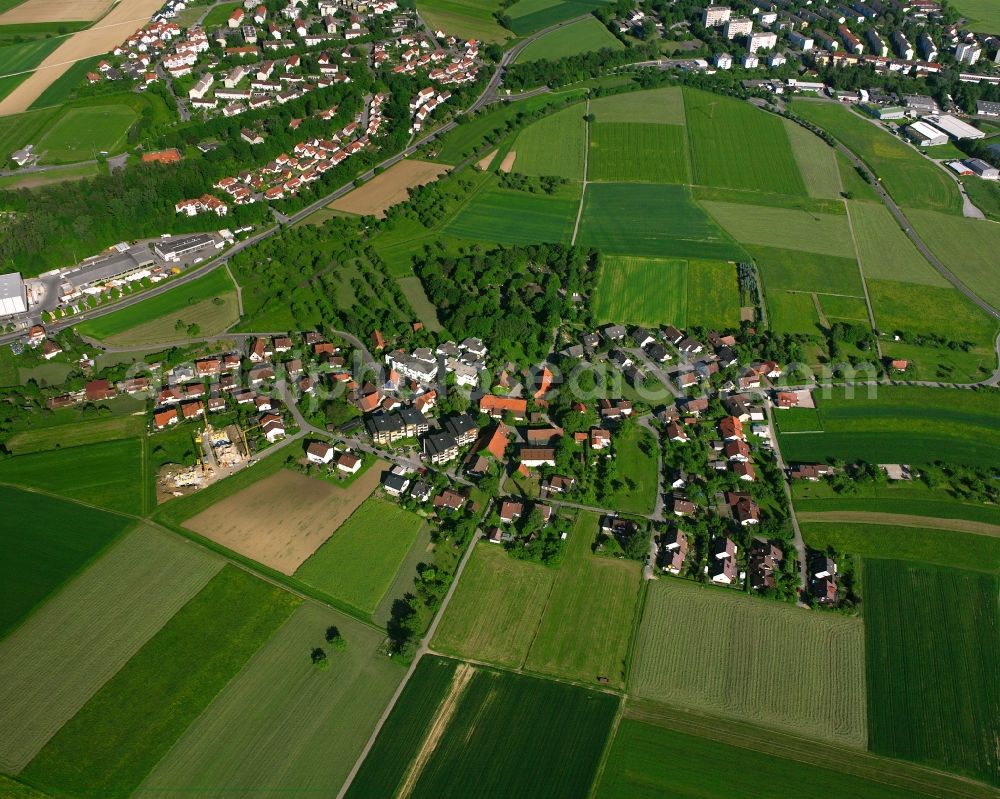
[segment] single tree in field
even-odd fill
[[[326,642],[334,649],[342,649],[346,646],[346,642],[339,630],[336,626],[331,626],[326,629],[325,638]]]
[[[329,661],[328,656],[325,650],[319,647],[313,648],[310,655],[313,665],[320,669],[325,669],[329,668]]]

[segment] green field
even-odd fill
[[[1000,29],[1000,8],[991,0],[956,0],[952,5],[971,22],[970,27],[974,30],[985,33],[997,33]]]
[[[864,298],[864,290],[857,262],[852,258],[782,249],[773,247],[753,246],[747,248],[757,264],[766,292],[785,290],[814,293],[847,295]]]
[[[613,441],[618,473],[625,477],[624,485],[616,491],[608,501],[618,512],[641,514],[648,514],[653,511],[656,499],[658,480],[658,444],[652,433],[636,424],[618,432]]]
[[[597,321],[647,325],[673,324],[682,329],[687,326],[688,296],[688,261],[626,256],[606,256],[602,258],[600,275],[592,299],[592,310]]]
[[[55,124],[48,129],[35,148],[43,154],[40,160],[44,163],[74,162],[96,158],[100,151],[115,152],[123,147],[128,130],[138,117],[135,111],[128,105],[97,105],[69,109],[62,113]]]
[[[558,29],[544,35],[524,48],[516,59],[516,63],[521,63],[546,59],[555,60],[603,49],[621,50],[625,46],[594,17],[588,17],[582,20]]]
[[[741,315],[740,294],[736,270],[733,264],[716,261],[690,261],[687,273],[687,283],[688,297],[687,316],[688,324],[695,326],[722,328],[739,328]]]
[[[579,200],[565,197],[549,197],[499,189],[487,189],[474,197],[445,228],[446,233],[476,240],[497,242],[503,244],[570,243]]]
[[[397,278],[399,285],[420,321],[429,332],[438,332],[443,329],[437,317],[436,308],[427,296],[419,279],[413,275]]]
[[[954,287],[929,286],[885,280],[868,279],[868,287],[878,327],[884,332],[904,331],[912,333],[938,335],[957,342],[971,341],[982,349],[991,363],[995,364],[994,341],[998,324]]]
[[[683,126],[646,123],[618,123],[596,122],[590,126],[589,147],[588,180],[610,182],[689,183],[690,179],[688,167],[686,134]]]
[[[1000,247],[1000,223],[968,219],[958,219],[944,214],[922,211],[908,212],[908,217],[921,238],[930,249],[965,285],[995,308],[1000,307],[1000,284],[996,272],[996,253]]]
[[[207,30],[217,26],[225,25],[234,9],[241,8],[244,4],[237,2],[225,3],[216,6],[209,10],[202,23],[202,28]]]
[[[577,243],[583,246],[593,246],[606,253],[668,258],[698,258],[722,260],[737,260],[744,256],[739,246],[694,203],[689,189],[679,185],[615,184],[588,184],[585,195],[583,211]]]
[[[639,696],[851,746],[862,747],[866,741],[864,654],[864,629],[859,619],[807,611],[780,603],[763,601],[733,590],[697,585],[678,579],[663,579],[649,584],[643,618],[635,648],[629,688]]]
[[[12,151],[37,140],[43,130],[54,117],[56,113],[55,109],[40,111],[36,111],[0,117],[0,151],[6,159]]]
[[[963,773],[1000,786],[1000,755],[995,744],[1000,738],[1000,640],[997,599],[1000,586],[996,575],[984,575],[887,560],[865,560],[863,569],[866,590],[865,619],[868,672],[869,742],[873,751]]]
[[[557,571],[553,569],[511,557],[498,545],[482,542],[477,545],[433,640],[433,647],[442,653],[469,657],[513,668],[522,668],[538,629]]]
[[[807,129],[789,120],[782,120],[796,162],[810,197],[819,198],[838,199],[843,189],[836,161],[836,150]]]
[[[859,459],[871,462],[918,464],[939,461],[985,465],[1000,463],[1000,427],[997,422],[1000,411],[993,394],[956,389],[891,386],[878,386],[875,400],[868,397],[869,388],[858,386],[853,399],[846,398],[842,389],[836,389],[833,397],[825,398],[815,394],[823,432],[781,435],[780,444],[787,462],[817,462],[832,458],[850,461]]]
[[[621,93],[592,99],[589,112],[593,114],[597,123],[617,122],[621,123],[685,125],[685,111],[682,90],[676,87],[671,87],[646,91]]]
[[[594,683],[600,677],[605,677],[613,687],[625,687],[625,664],[636,618],[642,569],[639,562],[598,557],[592,554],[591,546],[597,534],[599,520],[596,514],[581,512],[567,542],[565,554],[547,601],[544,612],[524,666],[534,672]]]
[[[50,53],[63,43],[63,39],[54,37],[49,39],[42,38],[21,43],[0,46],[0,76],[6,76],[31,70],[38,66]]]
[[[37,428],[17,433],[6,442],[6,448],[16,455],[78,446],[100,442],[136,437],[145,434],[146,424],[144,416],[115,415],[105,418]]]
[[[618,706],[618,697],[548,680],[461,664],[441,666],[439,659],[424,658],[404,692],[347,796],[358,797],[405,795],[417,799],[445,796],[516,796],[525,799],[555,799],[585,796],[591,784]],[[433,726],[433,739],[427,739]]]
[[[807,192],[782,121],[744,102],[718,95],[685,88],[684,99],[694,180],[697,184],[802,196]]]
[[[952,180],[945,172],[885,131],[838,103],[797,100],[791,105],[794,113],[819,126],[838,139],[869,165],[898,204],[907,207],[941,211],[961,216],[961,201],[959,193]]]
[[[215,699],[151,773],[134,796],[153,797],[184,792],[207,794],[335,795],[353,765],[404,672],[402,668],[377,651],[384,637],[380,632],[320,606],[306,603],[283,625]],[[315,646],[324,646],[331,666],[324,671],[313,666],[307,654]],[[342,650],[333,649],[324,645],[325,629],[336,625],[347,646]]]
[[[226,566],[146,643],[34,757],[22,774],[34,784],[87,797],[128,797],[219,692],[292,613],[302,600],[233,566]]]
[[[875,523],[847,523],[840,521],[808,521],[804,518],[800,524],[804,538],[809,545],[817,549],[832,547],[838,551],[874,558],[899,558],[919,562],[978,571],[995,572],[1000,569],[1000,538],[948,529]],[[962,522],[952,522],[957,529]],[[875,513],[874,508],[868,508],[866,512]]]
[[[869,324],[868,307],[864,297],[832,295],[821,294],[818,298],[824,315],[829,322],[842,321],[865,324]]]
[[[372,612],[393,581],[423,522],[419,516],[401,508],[398,504],[375,498],[368,498],[294,574],[298,579],[368,614]]]
[[[582,104],[575,104],[528,126],[519,134],[514,146],[516,156],[513,171],[531,176],[554,175],[573,180],[582,180],[584,176],[585,124],[583,118],[586,109]]]
[[[202,336],[220,332],[237,320],[237,314],[233,282],[225,269],[215,269],[203,277],[147,299],[140,303],[77,325],[76,329],[81,334],[120,345],[155,343],[183,338],[185,332],[174,330],[178,318],[186,324],[196,323],[202,327]],[[215,302],[216,297],[223,301],[221,305]]]
[[[0,644],[0,771],[18,772],[168,620],[209,582],[222,565],[221,560],[167,533],[142,526],[119,541],[52,596]]]
[[[777,799],[799,793],[806,784],[811,791],[834,796],[849,796],[855,799],[906,799],[913,796],[940,797],[933,790],[919,791],[907,779],[895,784],[887,780],[878,760],[867,765],[868,779],[844,771],[840,763],[834,762],[821,766],[801,753],[802,742],[792,740],[790,749],[768,751],[769,740],[737,740],[732,743],[708,737],[629,717],[630,705],[617,731],[595,794],[596,799],[653,799],[668,796],[674,799],[722,799],[733,795],[734,787],[752,781],[753,789],[749,796]]]
[[[139,439],[131,439],[94,443],[87,446],[33,453],[14,457],[0,462],[0,481],[58,494],[90,504],[127,513],[141,514],[145,510],[143,445]]]
[[[54,498],[0,486],[0,504],[4,508],[0,523],[0,540],[4,554],[0,564],[0,636],[5,635],[24,620],[27,615],[118,538],[131,523],[129,519]]]
[[[850,202],[848,209],[862,267],[866,278],[899,281],[931,286],[946,286],[950,285],[920,254],[884,205],[860,202]]]
[[[31,105],[28,109],[32,110],[49,108],[54,110],[67,101],[75,90],[85,83],[86,73],[94,70],[103,57],[97,56],[77,61],[73,64],[61,75],[53,81]]]
[[[473,0],[420,0],[419,9],[422,16],[432,28],[460,38],[473,38],[490,42],[500,42],[512,35],[497,23],[493,15],[500,7],[498,0],[487,0],[480,2]]]
[[[796,333],[817,334],[822,328],[815,300],[811,293],[793,293],[785,291],[769,291],[765,297],[769,313],[770,328],[779,333]]]
[[[363,762],[346,795],[346,799],[365,799],[393,796],[407,774],[411,762],[423,742],[429,721],[449,692],[458,662],[454,660],[427,655],[420,660],[412,676],[394,707],[368,755]]]
[[[518,36],[522,36],[578,16],[587,15],[594,9],[605,4],[606,0],[520,0],[506,9],[506,13],[512,18],[511,27]]]
[[[11,175],[0,178],[0,189],[34,188],[55,183],[94,177],[102,173],[100,165],[94,163],[88,163],[81,166],[72,165],[60,168],[56,168],[43,172],[30,172],[18,175]],[[0,98],[2,98],[2,88],[0,88]]]
[[[834,256],[851,259],[855,258],[855,252],[846,215],[838,214],[824,214],[794,209],[758,206],[736,203],[702,200],[701,205],[732,237],[743,244],[802,251],[806,253]]]

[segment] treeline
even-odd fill
[[[585,80],[596,77],[611,68],[641,61],[659,59],[661,55],[656,43],[647,43],[618,50],[607,48],[557,60],[541,60],[515,64],[507,68],[504,80],[504,86],[516,92],[542,85],[553,87]]]

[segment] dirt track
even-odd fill
[[[0,102],[0,116],[24,112],[57,79],[77,61],[107,53],[147,22],[152,14],[162,6],[161,0],[121,0],[121,2],[93,27],[67,37],[63,43],[45,59],[31,75]],[[0,17],[0,24],[7,24],[6,18],[21,6]],[[88,8],[93,2],[81,4]],[[67,7],[72,4],[62,3]]]
[[[447,166],[423,161],[403,159],[365,184],[327,206],[335,210],[364,215],[374,215],[380,218],[384,216],[386,209],[407,199],[409,188],[435,181],[451,168]]]
[[[845,511],[833,512],[798,512],[797,517],[800,522],[881,524],[885,525],[931,529],[949,530],[996,537],[1000,537],[1000,526],[968,520],[873,512]]]

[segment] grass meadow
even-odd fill
[[[513,148],[517,152],[513,171],[530,176],[554,175],[573,180],[582,180],[584,175],[585,123],[583,119],[586,107],[582,104],[575,104],[563,110],[550,115],[526,127],[518,136]]]
[[[67,722],[32,760],[22,774],[33,783],[58,791],[105,798],[128,797],[195,719],[302,602],[298,598],[233,566],[225,566],[202,590],[182,608]]]
[[[7,449],[16,455],[20,455],[115,440],[137,437],[144,434],[146,430],[146,422],[143,414],[138,416],[120,414],[98,419],[29,429],[15,434],[6,443]]]
[[[822,328],[821,322],[814,297],[809,293],[796,293],[780,291],[767,291],[766,298],[771,329],[779,333],[798,333],[817,334]]]
[[[690,183],[685,130],[683,126],[645,123],[607,123],[595,122],[590,127],[587,179],[591,181],[609,182]]]
[[[493,15],[500,7],[498,0],[488,0],[484,3],[473,0],[422,0],[420,10],[421,14],[432,28],[464,39],[473,38],[489,42],[502,42],[512,35],[497,23]]]
[[[738,328],[740,323],[740,295],[736,267],[731,263],[716,261],[692,261],[688,264],[688,310],[687,315],[688,325],[721,328]]]
[[[618,512],[641,514],[650,514],[654,509],[658,484],[658,445],[652,433],[636,424],[631,426],[625,431],[619,431],[613,441],[618,472],[624,477],[624,485],[614,493],[609,502]]]
[[[820,294],[818,296],[823,314],[830,323],[841,321],[852,323],[869,324],[868,307],[864,297],[847,296]]]
[[[0,770],[16,773],[32,760],[39,751],[164,624],[209,582],[222,566],[221,560],[171,535],[151,528],[141,527],[118,541],[55,593],[0,644]],[[83,757],[82,751],[71,755],[70,761]]]
[[[748,205],[740,203],[712,201],[702,201],[701,205],[731,236],[744,245],[755,245],[851,259],[856,257],[846,216],[842,214],[823,214],[802,210]]]
[[[972,776],[995,785],[1000,785],[1000,754],[995,745],[1000,736],[1000,649],[997,596],[1000,586],[996,575],[975,574],[898,561],[865,559],[863,569],[867,597],[864,607],[868,669],[869,744],[873,751]]]
[[[988,33],[1000,30],[1000,10],[992,0],[957,0],[954,4],[959,13],[970,21],[969,27],[973,30]]]
[[[54,37],[50,39],[42,38],[4,46],[0,46],[0,76],[5,76],[27,71],[34,69],[53,51],[65,40]]]
[[[789,120],[782,120],[794,158],[804,182],[809,197],[827,199],[839,199],[843,189],[836,161],[836,150],[809,130]]]
[[[446,233],[471,239],[509,244],[556,243],[568,244],[572,235],[579,199],[543,196],[501,189],[487,189],[474,197],[445,228]]]
[[[421,659],[346,794],[345,799],[365,799],[395,796],[425,738],[429,723],[448,694],[454,678],[458,661],[427,654]]]
[[[787,462],[815,462],[833,458],[849,461],[860,459],[870,462],[918,464],[939,461],[985,465],[1000,463],[1000,410],[992,394],[957,389],[893,386],[878,386],[876,398],[868,397],[868,387],[858,386],[854,398],[848,398],[842,388],[828,398],[815,394],[823,432],[793,434],[779,433],[782,452]],[[783,428],[779,414],[779,431]]]
[[[51,497],[42,499],[39,495],[0,485],[0,503],[4,509],[0,522],[0,539],[4,555],[0,563],[0,636],[4,635],[23,621],[30,613],[117,540],[133,522],[127,518]]]
[[[400,287],[420,321],[428,331],[436,333],[443,329],[437,316],[436,308],[427,296],[419,279],[415,276],[410,275],[397,278]]]
[[[691,89],[684,89],[685,112],[689,135],[693,177],[696,184],[803,196],[807,191],[782,120],[741,101]]]
[[[369,497],[295,573],[296,578],[370,615],[393,581],[423,522],[420,517],[394,503]]]
[[[223,300],[231,299],[232,315],[236,315],[235,288],[225,269],[215,269],[203,277],[150,298],[143,302],[97,318],[80,323],[76,328],[81,334],[118,344],[141,344],[156,340],[153,336],[159,335],[160,342],[166,337],[184,337],[174,329],[178,318],[186,324],[197,323],[202,325],[209,308],[224,308],[213,301],[217,298]],[[213,326],[206,322],[202,332],[207,335],[219,331],[207,329]]]
[[[737,260],[743,257],[742,249],[692,200],[689,188],[676,185],[601,183],[587,185],[577,244],[593,246],[605,253],[668,258],[693,258],[723,260]]]
[[[952,179],[943,171],[903,143],[858,114],[838,104],[805,100],[798,100],[792,103],[792,112],[826,130],[864,160],[880,179],[898,204],[905,207],[939,211],[961,216],[961,199]]]
[[[594,9],[605,4],[606,0],[520,0],[507,8],[506,12],[511,18],[511,26],[516,36],[523,36],[566,20],[589,14]],[[563,57],[554,54],[552,58]]]
[[[133,795],[139,799],[183,792],[218,794],[223,792],[244,794],[336,795],[404,673],[403,668],[377,651],[384,634],[326,608],[311,603],[300,606],[194,722]],[[308,654],[316,646],[325,647],[331,668],[324,670],[313,667]],[[323,643],[326,628],[336,625],[347,646],[336,650]]]
[[[663,579],[649,584],[629,682],[631,691],[642,697],[788,731],[847,746],[864,747],[867,733],[865,708],[864,631],[860,620],[829,614],[808,613],[785,604],[764,602],[736,591],[692,584],[678,579]]]
[[[142,441],[135,438],[94,443],[86,446],[52,450],[21,455],[0,462],[0,481],[57,494],[86,503],[125,513],[142,514],[145,510],[144,472],[145,466]]]
[[[857,262],[853,258],[760,246],[753,246],[747,248],[759,268],[766,292],[781,290],[849,295],[864,298],[864,289]]]
[[[624,46],[600,21],[592,16],[546,34],[525,47],[516,59],[517,64],[540,60],[556,60],[602,49],[621,50]],[[557,4],[575,10],[576,3],[570,2]],[[515,26],[520,28],[519,21],[515,18]],[[526,15],[520,20],[529,20],[530,16]],[[582,10],[576,13],[587,13]],[[521,0],[522,5],[527,0]]]
[[[643,124],[686,125],[683,91],[677,86],[646,91],[621,93],[593,99],[590,104],[590,112],[595,118],[595,123],[630,123]]]
[[[37,149],[43,154],[40,160],[45,163],[75,162],[95,158],[102,151],[114,152],[121,149],[125,142],[126,134],[139,115],[128,105],[120,104],[94,105],[68,109],[61,114],[55,124],[48,129],[37,145]]]
[[[856,201],[848,203],[848,209],[860,260],[866,279],[887,280],[939,287],[951,286],[920,254],[884,205]],[[948,217],[949,221],[954,222],[953,217]]]
[[[869,523],[844,521],[840,514],[827,521],[819,521],[807,510],[801,517],[800,526],[807,544],[817,549],[832,547],[838,551],[874,558],[896,558],[975,571],[995,572],[1000,570],[1000,537],[943,528],[938,524],[950,524],[946,520],[920,527],[920,519],[907,515],[902,518],[909,524],[878,523],[872,515]],[[877,514],[874,503],[868,503],[862,514]],[[951,521],[951,525],[958,529],[964,526],[962,521]]]
[[[684,260],[635,257],[631,256],[606,256],[602,258],[600,276],[591,302],[596,321],[648,325],[673,324],[682,329],[687,326],[688,308],[688,262]]]
[[[846,216],[846,210],[842,200],[812,197],[807,195],[791,195],[760,191],[712,186],[696,185],[691,187],[696,201],[709,201],[805,212],[811,215],[836,216]]]
[[[226,3],[216,6],[209,10],[202,23],[202,27],[207,31],[217,26],[225,25],[233,11],[238,8],[242,8],[242,3],[235,2],[233,3]]]

